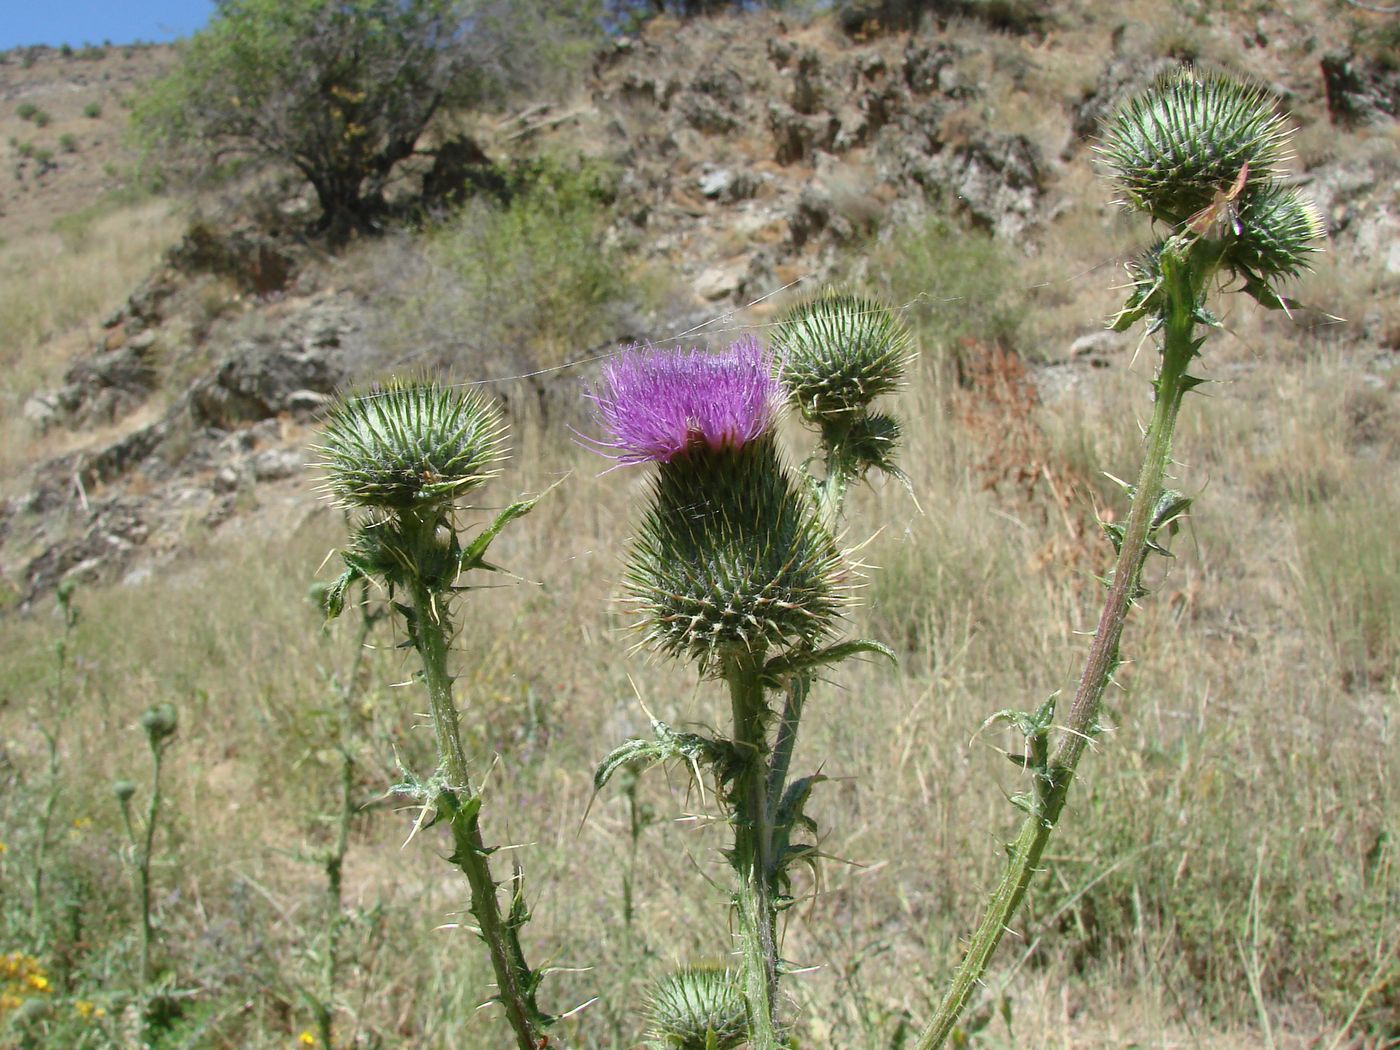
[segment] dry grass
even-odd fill
[[[1396,1001],[1395,960],[1384,957],[1400,898],[1395,869],[1397,753],[1387,733],[1397,711],[1393,545],[1384,544],[1396,459],[1361,466],[1341,425],[1296,443],[1348,384],[1345,360],[1307,351],[1303,379],[1264,361],[1209,402],[1195,400],[1178,448],[1183,486],[1206,491],[1179,554],[1131,625],[1112,730],[1089,761],[1031,910],[990,976],[983,1047],[1264,1045],[1264,1016],[1279,1047],[1331,1039],[1359,1002],[1361,1023],[1383,1026]],[[786,954],[818,969],[791,982],[805,1045],[881,1049],[927,1015],[1014,822],[1002,792],[1016,789],[1016,773],[994,750],[1014,742],[975,730],[993,709],[1032,704],[1072,680],[1096,588],[1075,563],[1042,556],[1063,518],[1045,493],[986,486],[987,437],[997,422],[958,410],[962,393],[933,370],[904,396],[912,431],[906,460],[923,514],[897,485],[856,496],[852,541],[883,525],[863,556],[875,567],[853,630],[894,643],[901,671],[872,665],[841,671],[813,702],[798,764],[831,775],[813,804],[829,855],[822,891],[792,914]],[[138,712],[156,696],[181,704],[169,833],[159,867],[167,961],[198,994],[183,1023],[209,1046],[284,1046],[296,1030],[319,924],[316,849],[335,783],[325,674],[348,661],[344,628],[322,642],[303,587],[341,525],[321,510],[278,544],[209,541],[159,581],[82,595],[80,716],[68,733],[63,819],[88,811],[95,827],[55,851],[71,882],[107,880],[114,916],[125,913],[116,857],[97,846],[117,833],[106,784],[142,768]],[[536,582],[467,596],[459,659],[473,747],[491,772],[489,835],[522,848],[537,917],[528,934],[534,957],[593,969],[551,978],[545,998],[559,1008],[601,995],[566,1031],[571,1046],[623,1047],[637,1030],[638,979],[679,961],[721,957],[730,941],[722,897],[704,882],[725,880],[714,804],[655,774],[640,795],[658,820],[642,833],[634,939],[620,925],[620,868],[627,860],[625,799],[611,790],[589,806],[591,765],[613,742],[645,728],[643,707],[677,724],[720,723],[723,699],[679,670],[632,654],[608,605],[637,479],[598,471],[561,433],[526,430],[514,488],[536,489],[566,469],[575,475],[501,544],[500,561]],[[500,1045],[490,1013],[472,1014],[487,979],[476,943],[454,924],[461,894],[430,833],[401,849],[411,816],[378,799],[394,779],[393,754],[422,770],[430,750],[405,658],[381,638],[362,686],[359,794],[370,806],[356,821],[346,898],[357,909],[340,1022],[366,1039],[450,1049]],[[36,785],[50,620],[5,621],[11,812]],[[1147,402],[1144,383],[1101,383],[1097,410],[1086,420],[1074,402],[1003,407],[1041,429],[1053,461],[1132,456],[1119,435]],[[1256,482],[1270,457],[1323,463],[1332,485],[1322,498]],[[126,964],[118,926],[104,958],[118,984]],[[18,829],[6,878],[17,876],[27,845]],[[1296,384],[1286,419],[1267,391]],[[1360,1000],[1370,977],[1392,981]],[[247,995],[256,1009],[229,1013]]]

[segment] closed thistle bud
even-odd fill
[[[384,389],[349,398],[332,410],[317,451],[321,453],[328,491],[343,504],[397,511],[405,511],[445,505],[497,474],[496,466],[504,456],[505,425],[498,408],[477,394],[432,383],[394,383]]]
[[[119,779],[113,783],[112,789],[114,795],[121,805],[126,805],[134,795],[136,791],[136,786],[132,781],[125,779]]]
[[[1123,186],[1130,205],[1167,224],[1178,227],[1210,206],[1222,191],[1229,192],[1244,171],[1247,187],[1273,179],[1284,156],[1287,129],[1264,92],[1219,75],[1202,75],[1188,69],[1168,74],[1113,115],[1098,151]]]
[[[659,979],[652,991],[647,1010],[651,1025],[650,1039],[657,1050],[732,1050],[743,1045],[748,1037],[747,1005],[734,973],[720,967],[689,967]]]
[[[1228,263],[1238,271],[1245,271],[1266,279],[1294,276],[1307,267],[1307,257],[1317,251],[1324,233],[1322,221],[1314,206],[1294,188],[1268,184],[1245,197],[1238,209],[1239,235],[1228,251]]]
[[[607,437],[595,444],[624,463],[656,462],[659,466],[650,501],[631,552],[626,576],[629,598],[651,640],[668,655],[689,655],[708,671],[728,653],[760,653],[771,646],[814,642],[830,631],[845,601],[841,587],[845,572],[839,550],[788,471],[782,468],[770,430],[781,398],[771,359],[753,340],[743,340],[722,354],[629,350],[609,364],[598,387],[588,393]]]
[[[896,477],[904,477],[893,461],[894,451],[902,436],[902,428],[897,420],[885,413],[871,413],[859,417],[843,430],[842,437],[849,456],[862,472],[874,468]]]
[[[782,362],[782,382],[793,402],[810,421],[836,420],[863,412],[873,399],[898,388],[912,358],[912,338],[907,328],[880,302],[849,295],[831,294],[801,304],[788,313],[774,328],[773,345]]]
[[[140,724],[145,731],[152,745],[155,746],[176,732],[178,721],[176,708],[167,701],[147,709],[140,717]]]

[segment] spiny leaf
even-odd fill
[[[676,759],[686,761],[697,773],[700,765],[711,766],[720,782],[729,780],[738,757],[734,746],[726,741],[718,741],[693,733],[677,733],[661,721],[652,719],[653,740],[635,738],[624,742],[607,755],[594,774],[595,792],[601,790],[619,769],[631,763],[641,763],[647,768]]]
[[[818,667],[837,663],[854,656],[868,654],[881,655],[897,665],[897,657],[889,647],[872,640],[859,639],[838,643],[818,649],[802,649],[770,659],[763,668],[764,681],[770,688],[776,687],[786,678],[796,674],[810,671]]]
[[[565,479],[561,477],[542,492],[530,498],[512,503],[499,513],[493,522],[481,531],[459,554],[458,563],[462,572],[475,568],[495,569],[483,562],[487,549],[504,528],[510,522],[530,512],[538,503]]]

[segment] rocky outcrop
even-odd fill
[[[29,551],[11,572],[24,602],[70,576],[90,581],[124,575],[139,556],[149,560],[179,547],[182,533],[192,521],[211,527],[257,504],[259,488],[298,475],[306,460],[300,435],[288,448],[287,433],[300,434],[335,391],[369,366],[376,352],[365,335],[367,306],[349,295],[322,295],[308,300],[283,302],[255,336],[234,339],[209,373],[196,378],[155,421],[132,428],[115,440],[36,465],[25,495],[0,506],[1,540],[10,551]],[[99,353],[71,368],[64,390],[79,389],[74,418],[96,419],[97,406],[138,385],[135,377],[119,387],[120,376],[141,377],[139,391],[150,393],[138,349],[160,329],[146,328],[134,341]],[[158,320],[147,306],[142,307],[143,324]]]
[[[1328,111],[1333,123],[1346,127],[1392,122],[1400,116],[1400,68],[1392,62],[1386,66],[1344,50],[1323,56],[1320,64],[1326,95]]]

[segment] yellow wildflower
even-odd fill
[[[303,1047],[313,1047],[317,1045],[316,1037],[308,1030],[303,1030],[297,1038],[297,1045]]]

